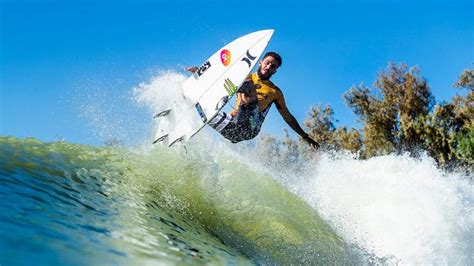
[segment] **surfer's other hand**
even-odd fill
[[[185,70],[192,73],[195,73],[198,69],[198,68],[194,66],[192,67],[186,67]]]
[[[306,134],[303,138],[313,149],[318,149],[320,147],[319,143],[314,140],[313,139],[309,137],[310,136]]]

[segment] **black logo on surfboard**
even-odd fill
[[[211,67],[211,63],[208,61],[204,62],[200,67],[199,66],[196,72],[198,76],[199,76],[203,75],[205,71]]]
[[[251,67],[251,61],[255,60],[256,58],[256,57],[251,55],[249,51],[250,50],[247,50],[246,55],[246,57],[244,56],[241,61],[243,61],[247,63],[249,68]]]

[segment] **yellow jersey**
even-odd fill
[[[286,104],[282,93],[280,89],[276,86],[269,80],[261,80],[257,74],[258,73],[251,73],[248,78],[252,80],[256,88],[257,94],[258,107],[259,113],[265,117],[267,113],[270,108],[272,103],[276,102],[280,108],[285,108]],[[231,113],[232,116],[235,116],[237,114],[240,104],[240,100],[241,99],[237,98],[236,105]]]

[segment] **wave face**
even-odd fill
[[[249,260],[208,232],[199,224],[181,215],[178,208],[165,208],[165,199],[172,201],[172,196],[157,189],[162,182],[160,171],[174,171],[167,167],[163,169],[154,166],[153,159],[142,161],[144,157],[125,150],[109,148],[99,148],[69,144],[65,142],[43,143],[33,139],[22,140],[2,137],[0,141],[0,194],[2,199],[0,203],[0,261],[1,265],[28,264],[33,260],[38,264],[85,265],[112,264],[145,264],[158,261],[169,264],[187,264],[197,262],[205,264],[238,263],[250,263]],[[167,205],[181,205],[186,203],[177,201]]]
[[[32,139],[23,140],[1,137],[0,142],[1,153],[0,176],[2,201],[0,206],[1,264],[25,264],[32,259],[28,254],[35,254],[35,263],[90,264],[116,263],[120,264],[158,262],[173,264],[231,264],[274,263],[345,262],[347,258],[346,248],[343,242],[317,214],[311,207],[270,177],[251,168],[224,154],[216,157],[204,156],[200,153],[172,151],[166,148],[158,148],[151,150],[135,150],[120,148],[101,148],[69,144],[65,142],[45,143]]]

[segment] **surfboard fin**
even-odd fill
[[[167,116],[171,111],[171,109],[166,109],[168,110],[165,110],[154,115],[153,118],[161,117],[163,116]]]
[[[177,143],[178,143],[184,140],[185,138],[185,136],[181,136],[181,137],[177,139],[170,143],[168,147],[170,147]]]
[[[154,144],[161,141],[165,140],[168,136],[168,134],[166,134],[156,139],[153,143]]]
[[[219,110],[223,108],[228,101],[229,97],[230,96],[225,95],[227,96],[222,97],[217,104],[215,110]]]

